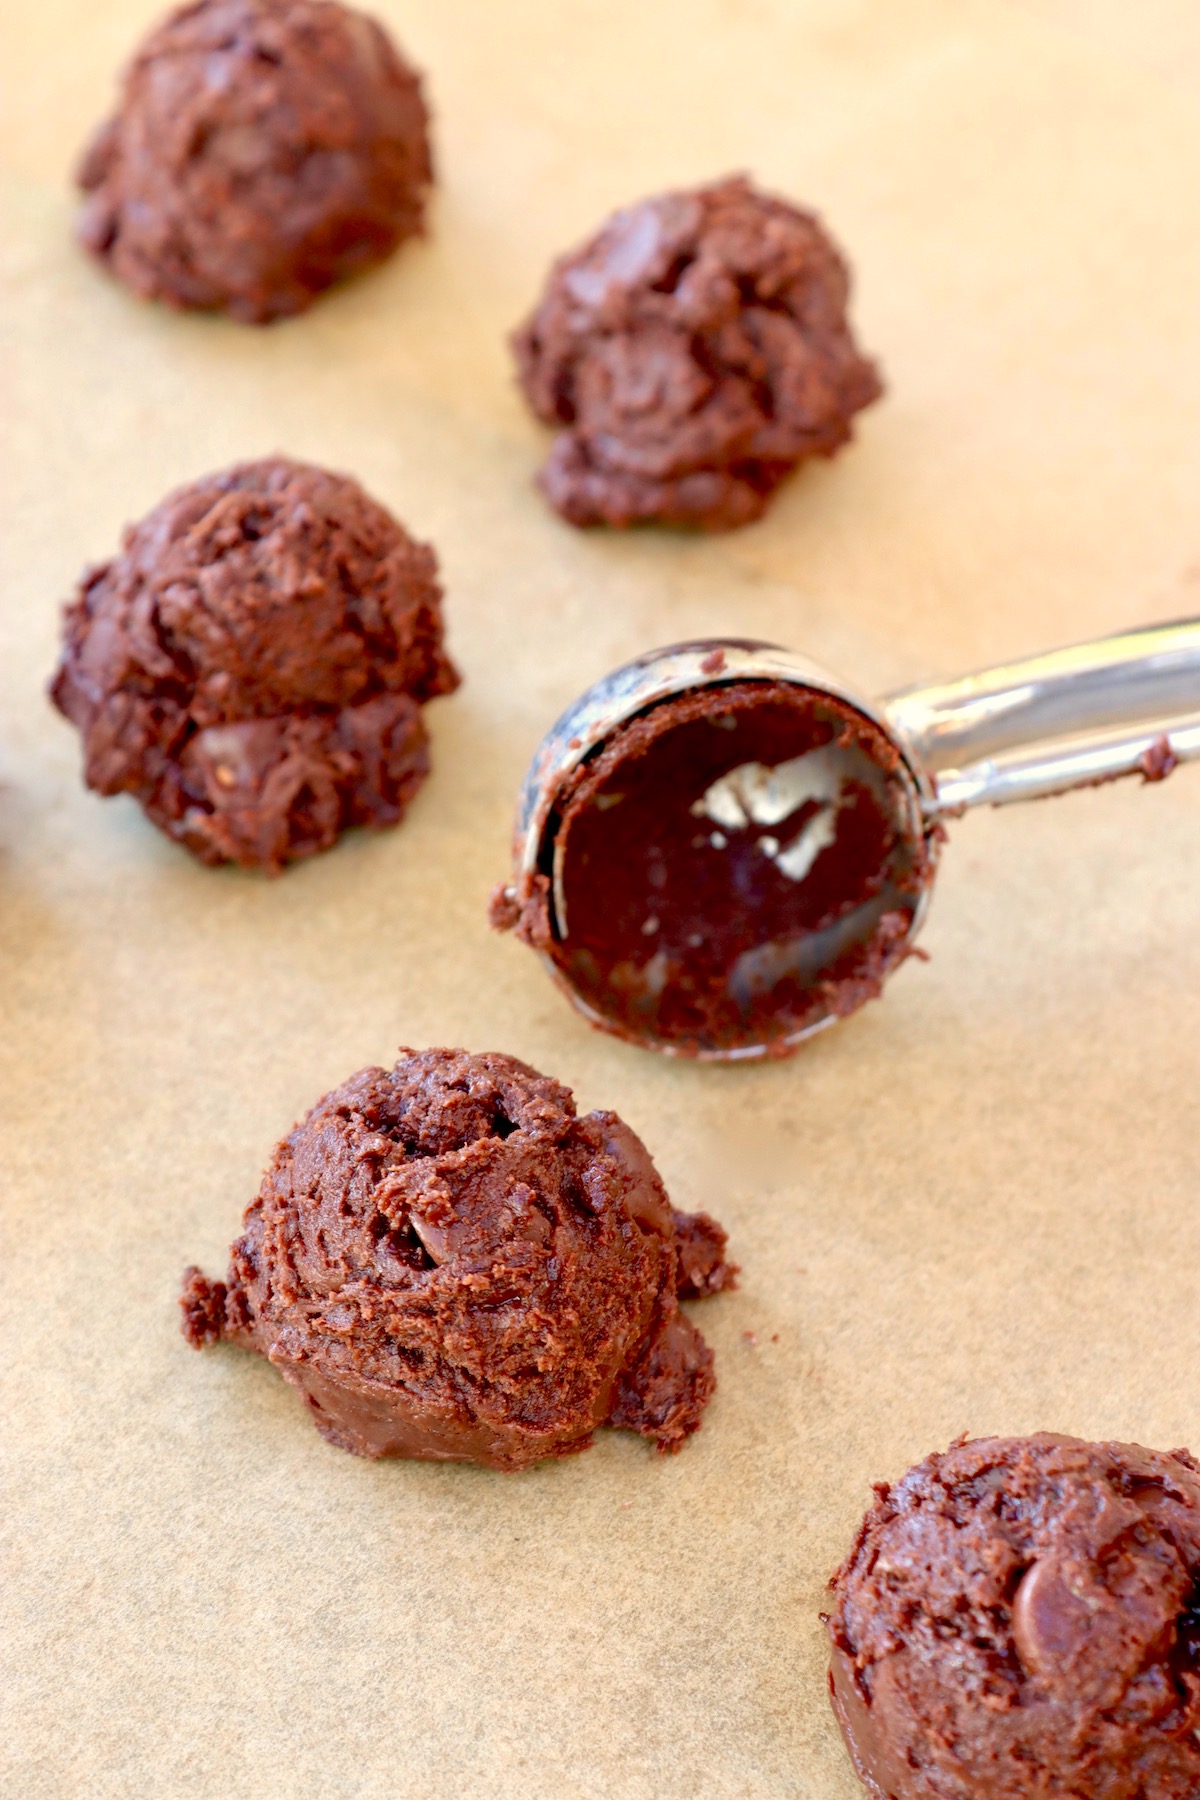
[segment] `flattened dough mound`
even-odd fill
[[[735,1271],[725,1260],[725,1232],[706,1215],[674,1213],[645,1146],[615,1114],[597,1111],[578,1118],[570,1091],[509,1056],[434,1049],[403,1053],[393,1069],[367,1068],[323,1098],[278,1147],[259,1194],[248,1210],[223,1284],[188,1270],[182,1300],[184,1333],[196,1347],[223,1338],[260,1351],[298,1388],[326,1439],[360,1455],[473,1461],[507,1471],[587,1448],[598,1425],[628,1428],[673,1451],[696,1429],[715,1385],[712,1353],[678,1302],[732,1285]]]

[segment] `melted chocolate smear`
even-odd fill
[[[885,974],[904,956],[906,931],[930,872],[923,841],[913,838],[894,749],[876,726],[831,698],[783,683],[740,683],[668,701],[623,728],[578,778],[561,814],[554,869],[554,958],[589,1006],[622,1034],[686,1050],[729,1049],[745,1043],[778,1044],[829,1013],[848,1012],[878,991]]]

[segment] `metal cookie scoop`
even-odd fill
[[[494,896],[491,918],[535,947],[574,1005],[594,1024],[652,1049],[716,1061],[787,1054],[808,1036],[878,995],[888,974],[908,956],[924,918],[946,820],[977,804],[1008,804],[1134,774],[1157,781],[1200,752],[1200,620],[1143,629],[873,701],[805,657],[764,643],[738,639],[694,641],[650,653],[599,680],[568,709],[542,740],[522,786],[515,832],[513,882]]]

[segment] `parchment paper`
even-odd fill
[[[796,644],[877,689],[1200,608],[1200,31],[1185,0],[381,0],[377,8],[430,77],[441,179],[431,238],[294,322],[262,332],[137,304],[72,248],[67,170],[156,0],[3,0],[3,583],[0,689],[0,977],[3,1138],[0,1788],[17,1796],[452,1796],[851,1800],[856,1791],[824,1697],[823,1586],[879,1479],[958,1434],[1052,1429],[1200,1448],[1200,1173],[1197,1168],[1200,780],[1197,771],[965,820],[954,829],[924,941],[933,960],[901,971],[884,1000],[781,1066],[721,1070],[672,1064],[588,1033],[525,950],[486,931],[486,892],[505,872],[514,791],[540,730],[598,672],[658,641],[725,630]],[[370,1465],[324,1446],[271,1368],[233,1350],[194,1356],[178,1334],[175,1294],[186,1261],[218,1271],[274,1142],[324,1089],[403,1043],[506,1048],[572,1084],[582,1106],[616,1107],[647,1140],[678,1205],[709,1207],[729,1226],[744,1285],[696,1310],[717,1354],[721,1388],[699,1436],[673,1460],[613,1433],[586,1455],[518,1477],[418,1464]],[[125,803],[83,792],[77,740],[44,701],[62,597],[172,483],[273,448],[350,470],[440,552],[462,691],[430,709],[436,771],[401,831],[357,838],[275,883],[195,866]],[[546,439],[515,396],[503,336],[534,298],[546,262],[623,201],[739,168],[821,209],[856,264],[855,320],[890,382],[848,453],[792,482],[765,523],[722,540],[573,534],[530,488]]]

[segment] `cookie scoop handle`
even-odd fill
[[[937,795],[928,808],[932,816],[958,813],[980,804],[1000,805],[1050,795],[1135,774],[1157,781],[1182,761],[1200,758],[1200,620],[1192,619],[1138,629],[962,677],[948,683],[906,689],[884,698],[880,708],[914,763],[933,777]]]

